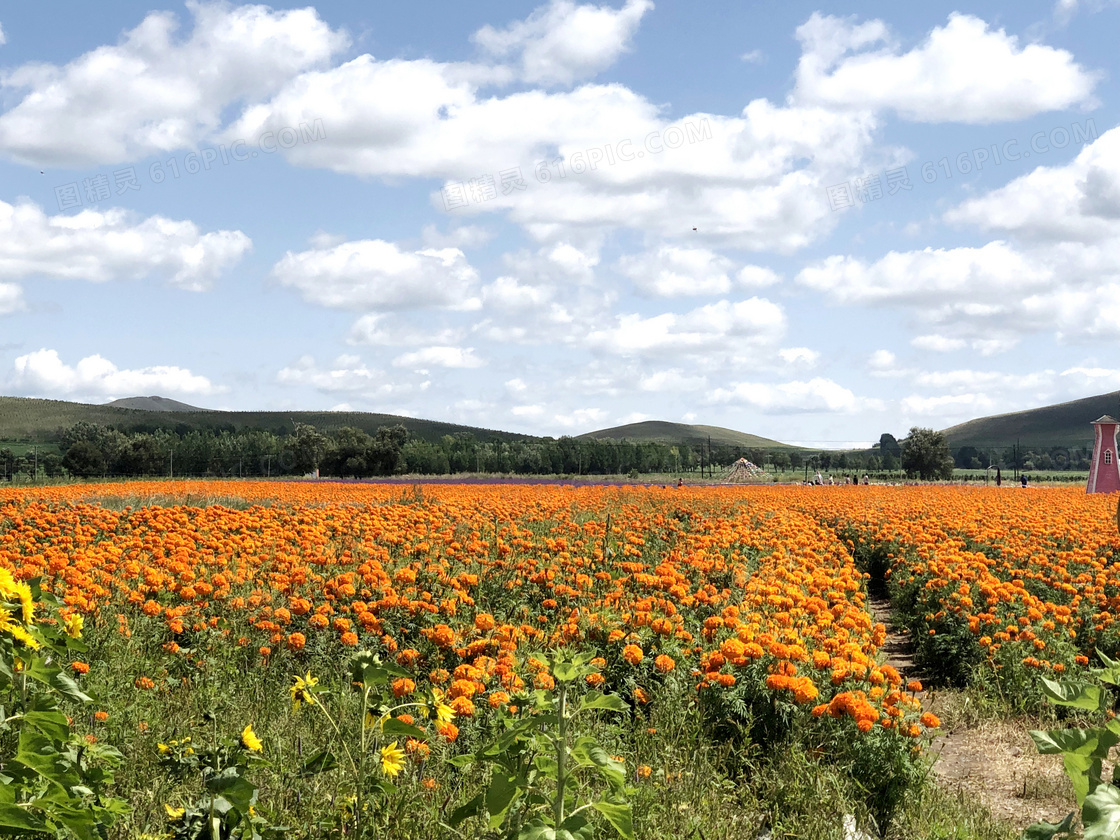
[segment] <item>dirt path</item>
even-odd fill
[[[942,789],[982,802],[995,817],[1007,821],[1020,829],[1041,819],[1057,822],[1075,806],[1071,787],[1064,773],[1060,756],[1039,756],[1023,721],[983,719],[973,723],[965,705],[967,698],[958,691],[944,690],[919,692],[925,708],[947,721],[956,720],[965,721],[937,736],[929,747],[934,758],[933,772]],[[882,648],[887,662],[899,671],[905,681],[924,678],[915,665],[911,639],[906,630],[892,626],[889,599],[869,597],[868,608],[874,620],[887,626],[887,638]]]

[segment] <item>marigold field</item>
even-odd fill
[[[531,707],[530,695],[558,689],[550,657],[558,650],[587,655],[577,693],[618,694],[628,708],[590,724],[627,775],[637,837],[742,820],[745,828],[782,823],[775,797],[761,795],[757,763],[778,760],[791,743],[808,762],[840,769],[858,817],[885,835],[920,772],[922,746],[940,721],[920,707],[920,688],[882,660],[886,629],[868,614],[869,589],[889,596],[899,623],[909,626],[928,682],[982,685],[1024,709],[1040,703],[1036,677],[1086,669],[1097,651],[1120,652],[1120,577],[1115,497],[1086,496],[1081,489],[1022,490],[939,487],[709,487],[423,486],[229,481],[62,486],[0,491],[0,564],[18,581],[34,581],[61,602],[55,621],[72,626],[81,615],[89,653],[66,664],[70,676],[100,704],[98,714],[73,721],[92,742],[116,743],[148,789],[129,790],[121,773],[115,791],[131,805],[119,836],[183,836],[179,808],[192,794],[190,773],[166,773],[169,751],[185,762],[182,737],[217,736],[218,723],[253,727],[241,742],[272,758],[254,810],[301,836],[347,836],[348,804],[338,779],[290,771],[330,729],[298,720],[290,706],[317,699],[304,678],[332,685],[341,715],[350,657],[365,650],[392,669],[391,698],[416,709],[393,714],[415,730],[407,751],[381,753],[383,774],[394,782],[378,831],[405,836],[452,836],[451,811],[487,783],[487,770],[448,770]],[[702,738],[712,773],[727,789],[685,793],[682,772],[701,773],[673,751],[698,751]],[[497,828],[482,813],[454,829],[472,837]],[[691,813],[674,811],[673,790],[692,797]],[[425,718],[436,702],[455,714]],[[658,728],[679,729],[671,749]],[[429,814],[406,831],[407,814]]]

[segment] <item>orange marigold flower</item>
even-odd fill
[[[921,715],[920,720],[922,726],[932,729],[940,727],[940,721],[938,717],[932,713],[928,712]]]
[[[922,683],[918,680],[912,680],[907,683],[907,689],[912,692],[921,692],[923,689]]]
[[[79,661],[74,661],[71,665],[72,670],[76,673],[81,674],[86,674],[89,670],[89,666],[87,663]]]
[[[341,635],[340,640],[342,644],[348,647],[358,646],[359,638],[355,632],[351,631],[347,631]]]
[[[109,716],[108,712],[102,711],[96,711],[94,715],[95,720],[99,722],[104,722],[108,720]]]
[[[289,650],[296,651],[301,651],[304,647],[306,642],[306,638],[302,633],[294,632],[288,635],[286,644]]]
[[[397,678],[392,684],[392,690],[395,697],[400,698],[412,693],[416,690],[416,684],[412,679],[406,678]]]
[[[633,644],[628,644],[623,648],[622,655],[625,660],[632,665],[638,665],[642,660],[644,656],[642,649],[638,646]]]
[[[640,778],[649,778],[652,773],[652,768],[648,765],[643,764],[637,766],[637,776]]]
[[[671,657],[666,654],[660,654],[654,661],[654,663],[656,670],[662,673],[667,673],[673,670],[675,666],[675,662]]]

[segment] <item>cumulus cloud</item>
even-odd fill
[[[282,368],[277,374],[277,383],[292,386],[309,386],[323,393],[351,393],[378,400],[398,398],[425,391],[431,385],[428,381],[395,383],[379,368],[371,368],[355,355],[338,356],[328,367],[321,367],[312,355],[301,356],[294,364]]]
[[[795,97],[798,101],[844,108],[879,110],[892,109],[905,119],[920,122],[989,123],[1024,119],[1039,113],[1093,105],[1092,90],[1100,75],[1080,67],[1068,51],[1039,44],[1020,45],[1018,39],[1002,30],[991,30],[986,22],[968,14],[952,13],[944,26],[933,29],[924,43],[904,53],[888,45],[874,51],[871,47],[889,40],[886,26],[878,19],[858,25],[849,20],[815,13],[796,32],[804,50],[798,67]]]
[[[809,368],[814,367],[819,360],[821,355],[820,352],[804,347],[797,347],[793,348],[783,348],[778,351],[779,357],[786,363],[792,365]]]
[[[251,240],[240,231],[201,232],[193,222],[156,216],[137,221],[131,213],[116,208],[104,211],[84,210],[74,215],[47,216],[40,207],[28,201],[14,205],[0,201],[0,280],[15,280],[33,277],[48,277],[99,282],[159,277],[182,289],[205,290],[221,272],[238,261],[251,247]]]
[[[979,248],[968,247],[901,252],[892,251],[872,264],[846,255],[833,256],[805,267],[796,277],[797,283],[828,295],[840,303],[889,304],[942,304],[947,300],[962,300],[961,307],[975,306],[978,301],[1002,301],[1012,294],[1019,296],[1047,288],[1053,280],[1052,270],[1026,257],[1005,242],[996,241]]]
[[[1052,167],[1039,167],[999,188],[964,202],[946,212],[944,218],[948,223],[1009,234],[1031,242],[1070,242],[1091,246],[1120,240],[1120,128],[1114,128],[1102,134],[1082,149],[1070,164]]]
[[[386,310],[437,307],[478,308],[475,294],[479,274],[468,262],[463,252],[456,248],[428,248],[417,251],[405,251],[395,244],[381,240],[360,240],[299,252],[288,252],[272,268],[272,276],[283,285],[298,290],[305,300],[326,307],[359,310]]]
[[[135,160],[150,154],[191,147],[220,128],[224,108],[270,96],[297,75],[325,64],[350,43],[346,34],[331,30],[311,8],[276,11],[261,5],[231,6],[225,3],[187,2],[193,25],[186,37],[176,37],[179,21],[171,12],[151,12],[116,45],[99,47],[62,66],[43,63],[25,64],[0,76],[0,86],[9,96],[25,90],[22,101],[0,117],[0,149],[23,163],[76,166]]]
[[[741,382],[726,388],[718,388],[711,395],[711,402],[743,404],[768,414],[791,413],[850,413],[864,409],[881,407],[881,402],[877,400],[859,399],[849,390],[829,379],[819,377],[806,381],[795,381],[777,384],[750,382]]]
[[[65,364],[55,350],[45,348],[15,358],[13,376],[9,384],[12,389],[26,395],[61,396],[96,396],[114,398],[150,393],[186,395],[209,395],[225,390],[215,386],[206,377],[194,374],[190,370],[174,366],[153,366],[136,369],[120,369],[110,361],[99,355],[85,357],[72,366]]]
[[[454,368],[460,369],[475,368],[485,365],[485,361],[476,356],[473,348],[463,348],[451,346],[433,346],[398,356],[392,362],[393,366],[414,369],[426,369],[431,367]]]
[[[681,314],[670,312],[648,317],[635,314],[620,315],[612,327],[591,331],[586,340],[589,347],[622,356],[635,356],[700,353],[719,350],[726,351],[741,347],[770,345],[780,339],[786,329],[786,317],[780,306],[764,299],[753,297],[739,302],[722,301]]]
[[[471,39],[489,54],[499,58],[511,57],[518,61],[520,78],[528,83],[567,85],[579,79],[590,77],[613,64],[621,54],[629,49],[631,40],[646,12],[653,8],[651,0],[628,0],[621,10],[605,6],[580,5],[564,0],[552,0],[549,4],[535,10],[527,19],[515,22],[502,29],[487,25],[474,33]]]
[[[655,297],[726,294],[731,288],[731,275],[735,267],[730,259],[704,248],[690,248],[662,245],[657,250],[638,255],[627,255],[618,260],[618,270],[633,281],[639,291]]]
[[[415,320],[404,320],[398,312],[391,315],[380,313],[372,313],[361,316],[352,326],[347,337],[347,343],[358,345],[402,346],[432,343],[441,344],[452,344],[457,342],[463,337],[463,330],[454,327],[442,326],[432,323],[430,314],[426,313],[426,319],[418,324]]]

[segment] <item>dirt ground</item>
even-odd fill
[[[1020,830],[1039,820],[1057,822],[1076,807],[1072,788],[1064,772],[1061,757],[1056,755],[1039,755],[1029,734],[1030,727],[1024,721],[984,719],[974,724],[959,725],[935,738],[929,752],[934,759],[932,773],[947,791],[959,792],[984,804],[995,818],[1008,821]],[[923,677],[914,666],[909,637],[891,626],[889,603],[884,599],[872,598],[868,606],[875,620],[887,626],[888,636],[883,649],[889,663],[907,679]],[[962,695],[951,691],[922,693],[923,706],[944,720],[967,719],[972,716],[960,714]]]

